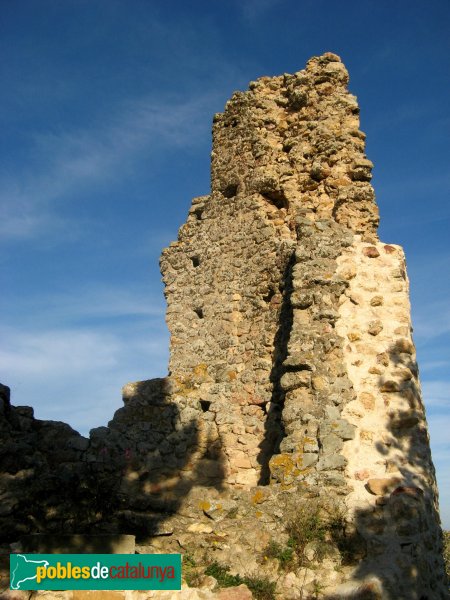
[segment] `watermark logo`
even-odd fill
[[[10,590],[181,590],[181,554],[152,554],[144,555],[122,554],[11,554],[10,559]]]

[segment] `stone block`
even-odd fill
[[[311,380],[311,373],[308,371],[295,371],[293,372],[288,372],[283,375],[280,382],[281,387],[286,391],[289,391],[297,388],[304,387],[309,387]]]
[[[372,478],[367,481],[366,487],[370,493],[380,496],[391,492],[398,487],[401,482],[401,478],[395,477],[389,478]]]
[[[374,320],[370,322],[369,322],[367,330],[370,335],[375,336],[379,335],[379,334],[383,329],[383,323],[379,320]]]
[[[339,469],[343,469],[346,466],[347,462],[346,458],[340,454],[333,454],[335,455],[324,456],[320,458],[317,464],[317,468],[319,471]]]
[[[401,386],[399,382],[391,380],[387,380],[383,382],[382,383],[380,387],[381,392],[399,392],[401,388]]]
[[[366,410],[371,411],[373,411],[375,407],[375,398],[372,393],[366,392],[362,392],[359,396],[358,398],[359,400]]]
[[[376,247],[374,246],[368,246],[363,249],[363,252],[364,256],[371,258],[376,258],[380,256],[380,254]]]
[[[333,433],[331,433],[321,438],[322,452],[326,455],[332,455],[341,451],[343,446],[343,441],[341,437]]]
[[[315,369],[314,361],[312,353],[297,353],[289,355],[284,361],[282,365],[286,368],[290,370],[305,370],[314,371]]]
[[[320,426],[320,437],[324,438],[330,434],[332,434],[337,437],[343,440],[351,440],[355,438],[356,426],[350,423],[345,419],[334,419],[322,422]]]

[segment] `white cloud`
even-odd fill
[[[450,419],[450,380],[424,380],[421,384],[425,406],[435,411],[439,410],[448,411]]]
[[[61,329],[57,330],[28,333],[2,331],[2,338],[7,342],[0,351],[0,362],[4,371],[13,379],[27,375],[38,381],[43,382],[56,373],[60,373],[69,369],[74,376],[104,368],[109,369],[117,364],[118,346],[114,336],[76,329]]]
[[[424,305],[420,305],[416,308],[414,307],[413,315],[414,337],[422,341],[427,341],[450,332],[450,308],[448,302],[443,299]]]
[[[90,428],[104,424],[111,419],[114,411],[121,405],[120,394],[121,387],[127,382],[165,375],[167,371],[168,335],[164,332],[132,330],[128,336],[73,328],[62,328],[24,333],[16,330],[2,331],[2,338],[7,341],[0,353],[2,368],[1,381],[11,387],[13,405],[32,405],[38,418],[66,421],[75,428],[86,433]]]
[[[57,204],[68,195],[94,185],[114,181],[120,173],[122,177],[140,155],[162,152],[165,146],[194,146],[200,138],[199,128],[209,132],[209,125],[204,119],[204,115],[210,113],[216,95],[212,93],[182,100],[178,99],[157,100],[147,97],[125,103],[114,114],[106,115],[100,124],[88,130],[79,130],[35,136],[33,143],[33,166],[28,166],[28,170],[9,177],[0,182],[2,191],[0,195],[0,233],[3,239],[27,238],[40,234],[44,231],[62,228],[73,231],[73,219],[68,223],[57,215]]]
[[[32,299],[24,298],[17,299],[15,307],[20,311],[22,320],[28,316],[35,325],[37,320],[41,325],[45,323],[46,325],[94,319],[101,319],[131,317],[145,317],[157,320],[162,323],[165,312],[165,302],[162,293],[152,291],[150,286],[130,286],[125,288],[118,285],[109,284],[99,285],[85,285],[77,284],[76,289],[70,289],[59,293],[34,295]]]
[[[76,429],[86,433],[93,427],[106,424],[121,405],[121,388],[126,382],[165,376],[167,372],[169,336],[163,323],[164,299],[149,294],[145,288],[127,289],[111,286],[91,286],[73,293],[42,296],[39,303],[23,300],[19,301],[17,320],[9,318],[10,324],[0,329],[2,344],[0,352],[0,381],[11,387],[13,405],[32,405],[37,418],[66,421]],[[29,319],[22,318],[29,313]]]
[[[38,231],[43,231],[51,229],[56,230],[65,224],[54,215],[46,214],[40,214],[32,208],[31,204],[25,201],[25,198],[16,196],[8,191],[4,191],[2,195],[0,207],[0,234],[3,239],[20,239],[27,238],[34,235]]]
[[[443,524],[446,529],[450,529],[450,440],[449,436],[450,426],[450,411],[445,414],[433,414],[428,416],[428,420],[433,461],[436,469],[436,473],[440,498],[440,505],[441,517]],[[447,382],[447,408],[449,403],[449,396],[448,391],[449,385]]]

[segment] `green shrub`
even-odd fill
[[[297,507],[295,516],[288,521],[286,529],[289,536],[289,544],[294,551],[299,566],[307,566],[314,562],[320,561],[329,553],[330,545],[328,541],[330,529],[330,524],[323,512],[323,507],[318,503],[308,503]],[[313,559],[308,559],[306,549],[310,547],[313,551]]]
[[[265,557],[277,559],[279,562],[280,566],[283,570],[287,570],[294,562],[294,552],[295,548],[294,545],[293,540],[289,539],[287,546],[283,547],[278,543],[272,540],[269,543],[265,550]]]
[[[216,562],[213,562],[206,567],[205,574],[214,577],[217,581],[217,582],[220,587],[229,587],[238,586],[245,582],[243,580],[239,575],[232,575],[229,573],[230,567],[222,565]]]
[[[214,577],[217,581],[219,587],[232,587],[244,584],[249,588],[256,600],[274,600],[276,583],[264,577],[250,576],[241,577],[240,575],[233,575],[229,573],[230,567],[214,562],[209,564],[205,570],[205,574]]]
[[[264,551],[265,556],[277,559],[283,570],[313,566],[338,549],[342,557],[342,562],[347,565],[351,560],[351,554],[355,540],[354,536],[347,537],[345,531],[346,522],[344,509],[338,504],[318,500],[317,502],[296,504],[287,508],[285,512],[288,516],[285,530],[289,537],[286,546],[272,540]]]
[[[250,590],[256,600],[275,600],[275,593],[276,583],[265,577],[245,577],[244,582]]]
[[[189,553],[183,555],[183,570],[184,578],[189,587],[199,587],[203,578],[202,570],[198,566],[195,560]]]

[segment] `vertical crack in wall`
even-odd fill
[[[270,481],[270,474],[269,463],[273,455],[279,454],[280,445],[286,434],[282,418],[282,413],[284,406],[285,392],[280,383],[284,370],[283,364],[288,354],[288,343],[293,321],[293,314],[291,302],[292,286],[292,270],[295,259],[291,254],[286,267],[281,285],[282,289],[282,301],[279,313],[279,322],[274,341],[273,364],[270,376],[270,381],[272,385],[272,393],[266,413],[264,438],[260,445],[260,452],[258,456],[258,461],[261,466],[259,485],[267,485]]]
[[[291,275],[291,293],[289,297],[290,330],[286,340],[282,366],[283,372],[279,385],[283,399],[282,420],[285,436],[280,445],[280,453],[273,456],[270,461],[271,479],[287,488],[300,481],[309,486],[323,485],[344,491],[347,485],[343,473],[347,460],[340,454],[345,441],[354,437],[354,427],[341,417],[342,407],[353,398],[352,386],[347,374],[342,355],[342,340],[335,330],[335,323],[338,317],[336,309],[340,298],[348,283],[338,276],[336,259],[345,247],[351,244],[352,236],[351,231],[331,220],[314,221],[311,214],[300,210],[297,219],[298,243],[290,269]]]

